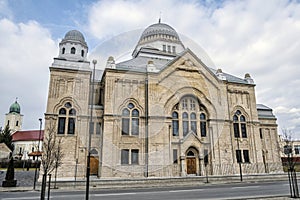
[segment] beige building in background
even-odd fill
[[[99,177],[110,178],[160,177],[203,176],[207,172],[211,175],[225,175],[238,174],[240,165],[244,174],[261,173],[272,173],[282,171],[276,120],[271,109],[256,102],[255,89],[255,83],[248,73],[242,79],[224,72],[220,69],[212,69],[205,65],[189,48],[184,46],[175,30],[167,24],[159,22],[146,28],[142,34],[132,54],[132,59],[115,64],[114,57],[109,57],[104,70],[96,70],[93,81],[93,65],[87,59],[88,47],[82,34],[75,30],[69,31],[59,45],[59,54],[50,67],[50,78],[47,109],[45,116],[45,136],[50,126],[54,126],[57,136],[63,139],[63,149],[65,156],[63,160],[63,165],[59,168],[58,177],[85,177],[88,149],[89,126],[92,130],[91,153],[91,172]],[[92,107],[93,123],[88,125]]]

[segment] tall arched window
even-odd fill
[[[139,133],[139,111],[136,109],[134,104],[130,103],[126,106],[128,107],[122,110],[122,135],[138,135]]]
[[[74,134],[75,132],[75,121],[76,113],[75,109],[70,109],[69,111],[68,126],[68,132],[66,133],[70,134]]]
[[[207,125],[206,120],[206,115],[203,113],[201,113],[200,116],[200,127],[201,131],[200,129],[201,133],[201,137],[206,137],[207,133],[206,123]]]
[[[201,137],[206,137],[207,135],[207,121],[206,112],[204,108],[195,97],[191,96],[187,96],[183,98],[182,98],[180,102],[174,106],[172,114],[172,124],[173,136],[177,136],[181,134],[183,135],[181,136],[186,136],[189,132],[193,132],[195,134],[201,133]],[[181,128],[179,130],[179,127],[183,127]]]
[[[65,133],[65,129],[66,115],[66,110],[65,108],[61,108],[59,111],[58,127],[58,134],[63,134]]]
[[[183,136],[186,136],[188,134],[189,130],[189,121],[187,112],[185,112],[182,114],[182,118],[183,130]]]
[[[71,50],[72,51],[69,53],[74,54],[76,53],[76,51],[75,47],[72,47]]]
[[[65,104],[64,107],[59,110],[58,125],[58,129],[57,133],[60,134],[64,134],[66,133],[71,135],[75,134],[76,115],[76,111],[73,107],[72,109],[72,104],[69,102]]]
[[[178,114],[177,112],[173,112],[172,115],[172,130],[173,136],[178,136],[179,134],[179,123]]]
[[[191,129],[194,133],[197,133],[197,121],[196,114],[195,113],[191,113],[190,115],[190,119]]]
[[[65,54],[65,47],[63,47],[62,50],[62,54]]]
[[[233,125],[234,133],[234,137],[239,138],[242,136],[242,138],[247,138],[246,121],[246,119],[244,115],[243,116],[240,110],[238,110],[235,113],[234,117],[233,115]]]
[[[84,50],[81,50],[81,56],[84,57]]]

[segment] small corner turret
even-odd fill
[[[65,36],[59,44],[59,54],[58,58],[72,61],[86,61],[87,57],[88,49],[88,47],[85,41],[85,39],[82,33],[76,30],[72,30],[68,32],[67,32]]]
[[[226,80],[226,78],[222,71],[223,70],[219,68],[218,70],[217,68],[216,75],[218,78],[218,79],[222,80]]]
[[[115,61],[113,56],[109,56],[108,60],[107,61],[106,68],[116,69],[114,68],[116,68]]]
[[[246,73],[244,79],[245,80],[250,84],[254,84],[254,81],[251,77],[249,73]]]

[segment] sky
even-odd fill
[[[0,91],[0,127],[4,125],[5,114],[9,112],[9,107],[18,98],[23,116],[23,130],[39,129],[39,118],[43,117],[46,110],[49,75],[49,67],[52,63],[54,57],[58,56],[58,44],[68,31],[74,29],[81,31],[84,35],[89,48],[89,60],[96,58],[98,61],[97,68],[103,69],[106,59],[101,49],[109,47],[113,43],[122,46],[114,56],[118,62],[126,55],[131,52],[142,31],[151,24],[157,23],[160,16],[163,23],[169,24],[179,33],[181,38],[187,38],[193,41],[209,56],[210,62],[206,63],[209,67],[222,69],[222,71],[243,78],[245,73],[250,73],[256,84],[256,101],[272,108],[278,120],[279,127],[277,132],[281,133],[283,128],[292,131],[294,139],[300,139],[300,14],[300,1],[292,0],[242,0],[224,0],[220,1],[206,0],[139,0],[63,0],[0,0],[0,74],[1,78]],[[119,40],[125,38],[124,33],[128,40]],[[109,53],[113,53],[112,49]]]

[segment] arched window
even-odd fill
[[[131,129],[132,127],[131,131],[131,134],[134,135],[138,135],[139,133],[139,111],[136,109],[132,110]]]
[[[192,96],[187,96],[183,98],[182,98],[180,102],[174,106],[172,114],[172,128],[173,136],[177,136],[181,134],[185,137],[189,132],[193,132],[195,134],[201,133],[201,137],[206,137],[207,135],[207,120],[206,113],[204,107],[200,104],[198,100]],[[179,130],[179,127],[183,127],[181,128]]]
[[[66,115],[66,110],[63,108],[62,107],[59,111],[58,127],[58,134],[63,134],[65,133],[65,129]]]
[[[59,110],[58,125],[58,129],[57,133],[60,134],[64,134],[66,133],[71,135],[75,134],[76,115],[76,111],[73,107],[72,109],[72,105],[69,101],[68,103],[66,103],[64,107]]]
[[[246,119],[244,115],[243,116],[240,110],[238,110],[235,113],[234,117],[233,115],[233,121],[234,137],[236,138],[240,138],[242,135],[242,138],[247,138],[246,121]]]
[[[183,129],[183,136],[186,136],[188,134],[189,128],[189,122],[188,115],[185,111],[182,115],[182,119]]]
[[[75,121],[76,113],[75,109],[70,109],[69,111],[68,126],[68,132],[66,133],[70,134],[74,134],[75,132]]]
[[[130,116],[130,112],[126,107],[124,110],[123,108],[122,115],[122,135],[129,135],[129,130]]]
[[[191,113],[190,115],[190,119],[191,129],[194,133],[197,133],[197,123],[196,114],[195,113]]]
[[[172,128],[173,136],[178,136],[179,134],[179,123],[178,114],[177,112],[173,112],[172,115]]]
[[[126,106],[128,107],[122,110],[122,135],[138,135],[139,133],[139,111],[135,108],[134,104],[130,103]]]
[[[63,46],[62,50],[62,54],[65,54],[65,48]]]
[[[84,50],[81,50],[81,56],[84,57]]]
[[[206,120],[206,115],[203,113],[201,113],[200,116],[200,125],[201,133],[201,137],[206,137],[207,133],[206,123],[207,125]]]
[[[72,47],[71,50],[71,54],[75,54],[76,52],[76,51],[75,47]]]

